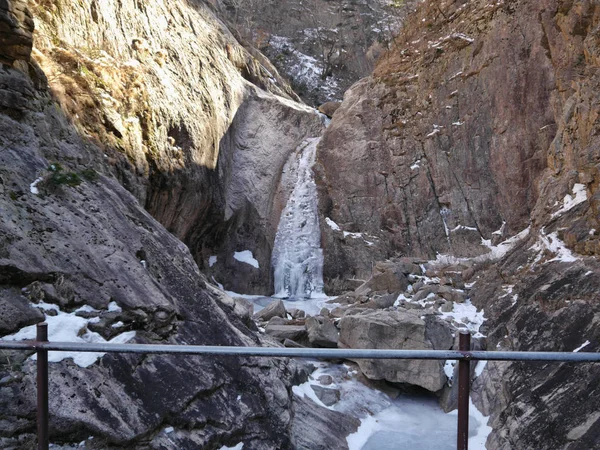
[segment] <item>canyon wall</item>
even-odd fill
[[[2,338],[30,332],[26,327],[47,319],[52,340],[217,345],[277,345],[257,331],[250,305],[218,291],[197,266],[206,265],[204,247],[220,257],[213,276],[227,282],[226,261],[230,251],[253,250],[263,273],[267,274],[277,215],[271,204],[286,157],[306,137],[321,133],[321,119],[314,111],[289,99],[294,96],[266,62],[242,49],[205,3],[128,1],[26,2],[14,0],[0,2],[0,328]],[[290,386],[306,380],[308,368],[290,361],[249,358],[208,359],[198,356],[72,355],[50,365],[50,439],[58,445],[86,441],[86,448],[179,448],[184,449],[233,447],[242,441],[248,449],[294,448],[297,441],[313,443],[305,431],[321,410],[309,400],[296,401]],[[29,449],[35,446],[35,363],[28,353],[3,351],[0,357],[0,448]],[[264,289],[270,276],[252,273],[245,279]],[[330,446],[345,446],[344,437],[328,430]],[[346,415],[330,412],[331,424],[345,420]],[[193,252],[173,234],[187,240]],[[347,431],[357,428],[352,420]]]
[[[598,60],[600,12],[597,2],[585,0],[503,1],[449,1],[424,1],[409,19],[390,53],[382,57],[373,75],[355,84],[346,94],[322,140],[317,155],[326,285],[331,291],[350,287],[354,278],[368,278],[375,260],[403,256],[437,260],[441,273],[459,274],[473,303],[484,310],[488,349],[567,351],[598,351],[600,267],[597,262],[600,223],[598,212]],[[592,388],[600,381],[598,365],[489,363],[474,387],[475,402],[489,418],[493,430],[486,447],[492,449],[538,448],[551,449],[585,449],[598,447],[597,391]]]

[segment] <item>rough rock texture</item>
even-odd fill
[[[335,221],[342,230],[335,230],[322,221],[328,283],[344,276],[368,277],[373,261],[397,254],[435,258],[437,253],[452,255],[439,261],[468,263],[461,275],[473,285],[469,294],[474,304],[485,310],[488,347],[516,350],[599,351],[597,333],[599,272],[598,151],[600,14],[599,4],[591,0],[449,1],[425,1],[405,27],[393,50],[381,60],[374,76],[361,81],[349,91],[320,144],[318,155],[322,215]],[[597,366],[583,365],[490,363],[476,382],[475,397],[494,429],[486,445],[491,449],[537,448],[552,449],[586,449],[600,446],[595,385],[600,382]],[[489,250],[481,245],[482,238],[495,245],[529,226],[529,230],[503,247]],[[350,231],[364,239],[348,239]]]
[[[35,37],[34,59],[44,70],[54,97],[81,133],[99,142],[119,181],[170,231],[188,245],[201,269],[231,290],[266,294],[271,289],[270,256],[280,211],[273,203],[282,169],[288,157],[305,138],[320,135],[323,125],[316,111],[290,100],[291,90],[264,57],[254,56],[238,44],[226,27],[204,3],[195,1],[184,4],[105,1],[86,0],[67,7],[39,3],[35,9],[38,31]],[[250,250],[259,263],[259,269],[233,259],[233,252]],[[209,265],[210,256],[217,256],[215,265]]]
[[[468,3],[446,1],[442,7],[443,16],[427,3],[411,18],[394,51],[382,58],[374,76],[362,80],[346,93],[344,102],[324,136],[318,151],[322,215],[332,219],[344,230],[372,235],[376,249],[367,248],[378,260],[396,253],[427,257],[442,253],[464,256],[482,253],[481,238],[488,238],[506,222],[506,231],[513,233],[526,227],[538,194],[535,183],[545,166],[546,154],[556,131],[554,112],[550,100],[555,85],[552,63],[544,46],[544,28],[526,25],[535,14],[511,14],[502,2],[491,8],[478,1]],[[374,259],[364,257],[364,251],[344,250],[343,241],[329,237],[333,231],[322,225],[325,236],[326,276],[332,278],[344,272],[355,272],[361,278]]]
[[[332,410],[316,410],[316,404],[311,400],[305,397],[301,398],[295,395],[293,404],[294,408],[294,413],[300,417],[304,417],[308,420],[299,421],[295,421],[292,430],[292,437],[294,448],[301,449],[327,450],[332,449],[348,449],[348,445],[346,440],[346,436],[356,431],[360,424],[360,420],[354,417]]]
[[[0,58],[0,62],[11,64],[16,60],[28,60],[32,49],[32,38],[34,27],[33,19],[30,11],[28,8],[28,2],[23,0],[0,0],[0,44],[2,50]]]
[[[302,2],[285,0],[216,0],[223,15],[228,18],[232,27],[251,44],[265,53],[279,70],[289,78],[296,92],[309,104],[316,106],[331,100],[341,100],[343,94],[356,80],[371,73],[375,61],[392,37],[394,31],[400,27],[404,16],[415,1],[391,2],[383,0],[307,0]]]
[[[259,320],[267,321],[274,317],[286,318],[287,313],[285,307],[282,300],[275,300],[270,303],[261,310],[254,315],[254,319]]]
[[[339,346],[346,348],[403,349],[427,350],[436,349],[449,349],[452,345],[452,335],[446,336],[448,342],[438,339],[432,339],[430,335],[426,330],[426,323],[420,317],[420,313],[404,310],[396,311],[370,311],[355,315],[347,315],[340,320],[340,331]],[[441,390],[446,382],[446,377],[443,371],[441,362],[437,361],[411,360],[392,361],[388,360],[358,360],[357,363],[362,373],[370,379],[416,385],[433,392]]]
[[[169,172],[172,183],[194,180],[185,186],[198,202],[185,206],[204,217],[212,194],[201,191],[207,172],[219,180],[219,142],[246,96],[264,99],[265,104],[277,105],[300,130],[320,130],[320,122],[315,114],[247,83],[227,52],[228,34],[201,4],[182,2],[41,2],[31,4],[40,26],[36,36],[35,58],[0,67],[0,299],[2,336],[42,317],[35,305],[42,301],[71,314],[83,304],[95,308],[76,314],[99,319],[75,330],[82,337],[92,330],[109,340],[117,328],[135,332],[134,343],[237,345],[275,345],[257,332],[250,318],[251,308],[208,285],[188,248],[144,209],[145,200],[156,197],[162,187],[149,184]],[[307,378],[306,368],[290,361],[247,358],[213,359],[175,356],[107,355],[85,369],[68,359],[50,366],[50,440],[58,443],[86,442],[89,449],[201,448],[215,449],[243,442],[246,449],[293,448],[290,430],[296,422],[312,422],[302,411],[293,413],[291,387]],[[0,448],[27,450],[35,446],[35,363],[25,353],[3,352],[0,358]],[[13,47],[1,45],[0,53],[5,61],[14,57]],[[165,208],[182,197],[174,193],[156,208]],[[300,131],[282,144],[303,138]],[[183,210],[170,221],[184,220]],[[310,414],[319,416],[319,408],[312,406]],[[229,53],[242,50],[233,43]]]

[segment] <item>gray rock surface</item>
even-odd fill
[[[370,311],[354,315],[347,315],[340,320],[340,331],[339,346],[346,348],[401,349],[437,349],[428,336],[432,337],[436,344],[443,343],[445,339],[440,339],[436,337],[444,335],[445,331],[439,332],[426,331],[426,323],[420,318],[418,313],[405,310],[396,311]],[[416,385],[433,392],[441,390],[446,382],[446,377],[439,361],[410,360],[391,361],[387,360],[356,360],[362,373],[368,378],[376,380],[386,380],[390,382]],[[452,339],[450,335],[450,347]],[[431,326],[436,327],[432,322]]]
[[[272,287],[270,255],[285,193],[276,198],[281,172],[288,157],[305,138],[321,135],[323,127],[317,111],[291,100],[290,88],[277,74],[276,70],[260,53],[248,51],[240,45],[211,7],[201,1],[183,5],[150,3],[141,9],[134,0],[106,0],[99,9],[95,0],[84,0],[75,7],[35,9],[38,33],[33,54],[32,72],[39,66],[57,103],[82,134],[101,144],[106,161],[117,178],[155,218],[189,247],[198,265],[206,274],[235,292],[269,294]],[[250,250],[259,263],[258,268],[234,259],[234,252]],[[16,99],[21,95],[18,90],[10,89]]]
[[[39,309],[35,308],[27,298],[22,296],[18,290],[14,289],[0,289],[0,336],[10,334],[26,326],[44,321],[44,315]]]
[[[291,151],[306,134],[321,130],[320,118],[304,107],[258,89],[242,77],[253,70],[252,61],[203,3],[171,2],[166,4],[113,1],[86,1],[34,10],[38,27],[32,61],[18,61],[0,69],[0,286],[3,321],[19,315],[13,324],[2,323],[2,335],[41,318],[28,302],[43,300],[70,314],[84,304],[98,310],[80,314],[99,318],[88,327],[108,340],[115,334],[114,324],[136,333],[131,342],[206,345],[273,345],[273,341],[255,333],[249,306],[210,287],[188,248],[154,218],[158,218],[180,237],[193,235],[201,248],[199,228],[225,222],[226,203],[235,214],[234,195],[226,196],[229,176],[249,170],[247,166],[218,164],[220,156],[235,159],[235,152],[219,152],[220,143],[244,101],[277,116],[279,129],[298,129],[284,139],[273,138]],[[163,448],[174,445],[180,449],[215,448],[243,441],[248,449],[293,448],[289,431],[293,424],[291,386],[307,379],[305,366],[282,359],[228,358],[222,360],[182,356],[106,355],[88,367],[77,366],[70,358],[50,366],[51,441],[71,443],[94,437],[89,448]],[[0,357],[0,448],[27,450],[35,446],[35,363],[24,353],[4,352]],[[226,228],[234,234],[242,225],[263,234],[254,221],[230,222]],[[0,53],[5,61],[17,55],[3,43]],[[256,243],[256,236],[249,233],[236,244]],[[0,2],[0,23],[5,24],[4,4]],[[283,164],[286,148],[277,148]],[[9,9],[24,3],[9,1]],[[175,430],[167,436],[164,430],[170,426]]]
[[[314,391],[316,396],[327,406],[331,406],[339,402],[340,398],[340,392],[338,389],[330,388],[325,388],[321,386],[317,385],[311,385],[311,389]]]
[[[265,330],[266,333],[274,338],[283,342],[283,341],[287,339],[301,343],[307,338],[307,333],[305,325],[290,325],[268,324]]]
[[[254,318],[257,320],[268,321],[274,317],[286,318],[287,314],[285,307],[282,300],[274,300],[261,310],[254,314]]]
[[[308,317],[305,322],[309,341],[312,347],[317,347],[336,348],[339,337],[339,332],[334,324],[326,318],[322,318]]]
[[[301,398],[295,395],[293,405],[293,412],[295,419],[293,423],[291,431],[293,447],[297,449],[325,450],[336,449],[348,449],[346,436],[356,431],[361,422],[358,419],[348,415],[335,411],[318,407],[313,401],[305,397]]]
[[[28,7],[28,2],[21,0],[0,0],[0,62],[11,64],[16,60],[28,60],[33,46],[33,36],[34,24],[32,15]]]

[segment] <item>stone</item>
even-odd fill
[[[437,295],[443,298],[449,302],[458,303],[464,303],[467,297],[466,293],[463,291],[451,288],[450,286],[440,286],[437,291]]]
[[[16,60],[21,60],[28,61],[32,50],[33,42],[34,20],[28,8],[28,2],[21,0],[2,0],[0,3],[0,61],[11,64]]]
[[[375,296],[373,300],[377,307],[378,308],[384,309],[393,306],[399,294],[397,293],[393,293],[391,294]]]
[[[310,386],[315,393],[317,397],[322,402],[327,406],[331,406],[339,402],[340,398],[340,392],[338,389],[330,388],[325,388],[321,386],[317,385],[312,385]]]
[[[306,347],[290,339],[285,338],[283,342],[284,347],[291,348],[304,348]]]
[[[396,268],[390,265],[390,266],[384,268],[380,271],[376,270],[371,278],[357,289],[356,289],[355,294],[360,295],[367,295],[372,292],[385,292],[387,293],[402,292],[408,287],[408,279],[404,274],[396,270]]]
[[[292,308],[288,310],[288,313],[291,315],[292,319],[301,319],[305,317],[305,311],[300,309]]]
[[[430,295],[433,299],[434,295],[431,294],[436,294],[439,292],[440,286],[436,285],[424,285],[423,287],[414,294],[412,299],[415,303],[416,302],[427,299]]]
[[[356,315],[344,316],[340,322],[340,333],[339,344],[340,348],[407,349],[435,349],[427,335],[426,322],[421,319],[418,313],[406,310],[396,311],[371,311]],[[379,380],[384,379],[390,382],[409,384],[419,386],[432,392],[436,392],[442,389],[446,380],[440,361],[404,360],[391,361],[387,360],[357,360],[356,362],[364,375],[371,379]]]
[[[346,437],[357,430],[360,423],[358,419],[343,413],[320,407],[307,397],[301,398],[295,395],[292,412],[294,419],[292,423],[291,435],[292,439],[292,448],[318,450],[343,449],[348,449]]]
[[[305,326],[295,325],[276,325],[268,324],[265,328],[265,332],[269,335],[281,341],[288,339],[293,341],[300,342],[307,338],[307,332]]]
[[[319,376],[318,380],[320,384],[325,386],[330,385],[333,383],[333,379],[332,376],[326,374],[324,375]]]
[[[274,317],[286,318],[287,314],[283,301],[278,299],[273,301],[266,306],[261,310],[254,314],[254,319],[257,320],[268,321]]]
[[[314,347],[337,348],[337,345],[339,336],[339,332],[335,326],[330,320],[326,319],[319,320],[313,317],[308,317],[306,320],[306,328],[310,344]]]
[[[324,114],[330,118],[334,115],[335,111],[341,106],[341,102],[328,102],[321,104],[318,108],[319,112],[323,113]]]
[[[26,326],[35,324],[44,321],[44,314],[38,309],[32,306],[29,300],[21,295],[17,289],[0,289],[0,336],[11,334]]]
[[[268,325],[283,325],[288,324],[288,320],[278,316],[275,316],[268,320]]]

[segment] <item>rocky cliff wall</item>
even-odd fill
[[[0,331],[3,338],[41,320],[48,320],[52,340],[114,341],[119,342],[230,345],[275,345],[261,336],[251,318],[251,307],[214,289],[200,270],[188,248],[143,208],[152,200],[152,213],[180,235],[192,235],[194,228],[182,215],[201,219],[200,227],[219,223],[256,201],[257,221],[269,218],[269,206],[243,190],[253,178],[260,185],[277,185],[274,161],[282,161],[304,135],[320,131],[320,119],[310,110],[259,88],[243,78],[260,65],[237,45],[202,3],[172,2],[31,2],[32,15],[21,1],[0,2],[1,69],[0,74]],[[219,448],[244,442],[245,449],[291,448],[298,438],[311,440],[303,430],[314,419],[315,405],[305,401],[295,406],[290,385],[307,377],[305,367],[288,362],[235,357],[217,361],[194,357],[113,355],[72,356],[50,365],[50,441],[59,444],[87,441],[84,447],[102,449]],[[4,352],[0,356],[0,448],[29,449],[35,446],[35,364],[26,353]],[[270,136],[267,146],[279,141],[274,155],[265,155],[265,148],[238,148],[244,130],[259,142],[263,124]],[[295,134],[277,140],[277,131],[286,130],[285,119],[269,127],[256,116],[274,109],[299,128]],[[271,157],[260,174],[251,174],[254,153]],[[31,16],[38,25],[32,39],[22,29],[32,31]],[[268,231],[250,229],[248,240]],[[344,419],[344,414],[332,414],[332,424]],[[250,156],[236,155],[245,149]]]
[[[348,93],[325,134],[318,152],[322,218],[330,217],[340,229],[323,223],[322,229],[330,286],[336,286],[335,277],[348,273],[365,276],[373,259],[405,254],[430,259],[439,254],[437,267],[449,277],[459,272],[475,305],[484,309],[488,349],[576,351],[598,351],[597,325],[600,315],[597,298],[599,266],[596,259],[598,236],[598,89],[598,33],[600,9],[594,1],[523,1],[468,1],[423,2],[399,38],[396,49],[381,60],[373,76],[356,84]],[[539,448],[550,449],[587,449],[599,446],[596,390],[600,375],[596,365],[489,363],[475,385],[475,402],[490,418],[493,429],[486,446],[491,449]],[[501,246],[497,243],[523,230],[519,237]]]
[[[34,6],[37,28],[33,56],[48,78],[50,90],[80,132],[95,140],[104,150],[107,160],[122,183],[170,231],[189,245],[200,267],[208,269],[209,256],[217,256],[217,263],[211,270],[226,287],[243,291],[268,293],[271,288],[270,253],[278,220],[277,214],[272,214],[272,201],[285,159],[304,138],[320,134],[322,126],[316,112],[288,99],[297,98],[265,57],[256,52],[250,53],[238,44],[226,27],[203,2],[192,2],[186,5],[149,2],[86,1],[73,4],[40,1]],[[261,268],[257,270],[233,260],[233,251],[252,250]],[[234,275],[239,269],[249,282],[234,283]]]

